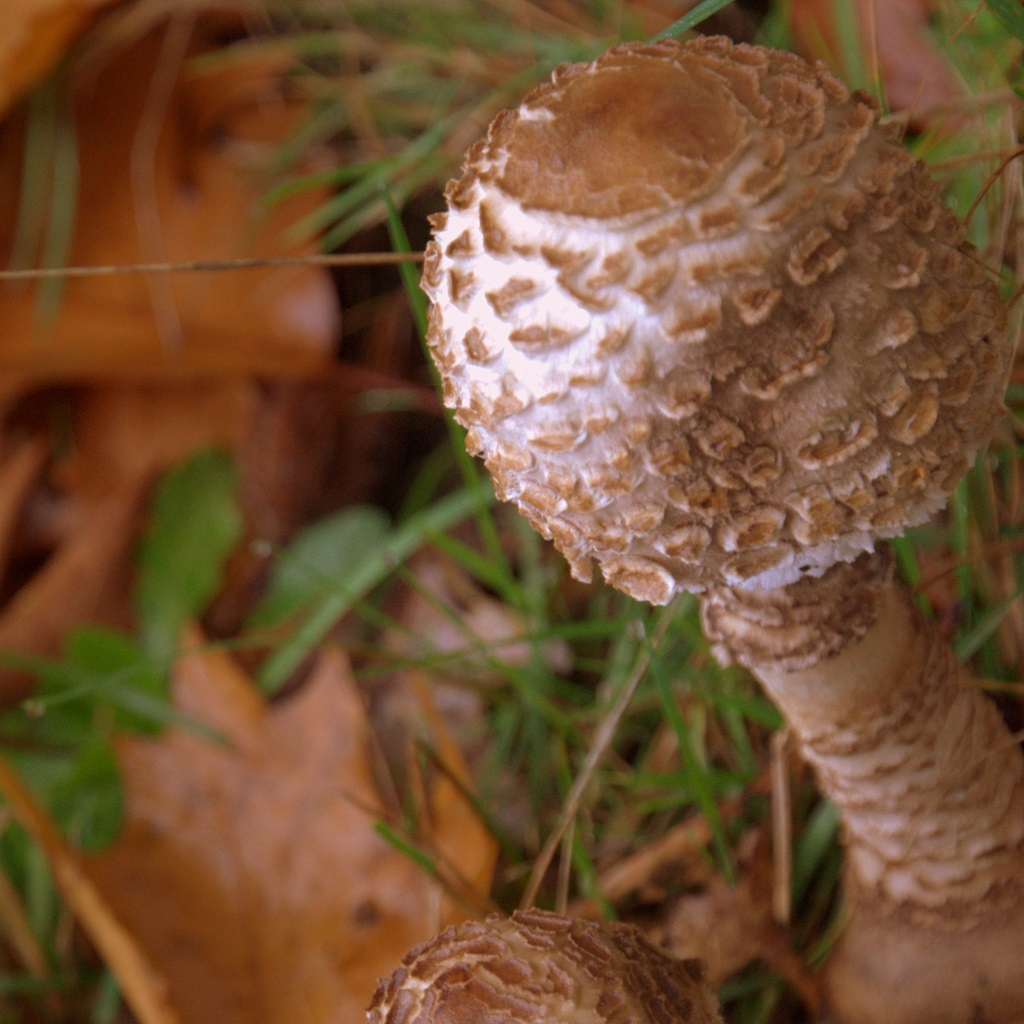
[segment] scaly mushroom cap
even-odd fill
[[[875,103],[849,91],[825,69],[786,53],[704,37],[693,42],[619,45],[592,63],[562,66],[516,110],[499,115],[446,192],[449,211],[436,217],[422,284],[432,302],[429,342],[445,384],[445,398],[493,475],[498,491],[565,554],[576,577],[587,581],[595,558],[608,581],[636,597],[663,604],[678,590],[699,591],[712,584],[776,587],[845,560],[931,516],[946,499],[999,418],[1008,359],[1002,303],[933,180],[878,121]]]
[[[411,951],[395,974],[381,983],[371,1002],[367,1024],[721,1024],[715,997],[705,982],[701,961],[672,959],[650,944],[636,928],[620,924],[597,924],[533,910],[514,914],[511,919],[495,919],[452,927]]]

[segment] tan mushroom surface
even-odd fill
[[[390,978],[383,980],[371,1002],[367,1024],[721,1024],[715,996],[704,979],[703,965],[697,960],[676,960],[657,949],[634,927],[618,923],[597,924],[538,910],[516,912],[510,919],[496,918],[454,926],[413,949]]]
[[[929,517],[942,505],[998,418],[1007,360],[1000,297],[925,170],[879,122],[874,101],[849,90],[825,69],[786,53],[706,37],[690,43],[624,44],[591,63],[563,66],[516,109],[499,116],[447,190],[448,212],[436,217],[423,283],[433,302],[429,340],[445,381],[445,399],[468,430],[470,449],[484,457],[498,488],[567,558],[576,577],[589,580],[593,559],[611,584],[655,604],[716,583],[776,587],[855,555]]]
[[[892,558],[887,550],[836,567],[823,576],[774,591],[716,588],[706,595],[701,608],[703,628],[719,661],[750,666],[792,726],[805,759],[814,766],[823,789],[843,809],[845,830],[857,841],[847,845],[846,895],[898,910],[903,921],[964,936],[984,918],[1020,908],[1024,899],[1024,761],[996,706],[984,698],[934,624],[917,613],[907,591],[891,584]]]
[[[821,788],[841,810],[845,844],[844,891],[847,917],[823,972],[824,997],[835,1020],[844,1024],[1019,1024],[1024,1018],[1024,756],[1000,713],[944,641],[935,623],[920,614],[907,590],[892,581],[892,553],[883,549],[778,590],[713,587],[702,599],[702,622],[719,660],[748,666],[782,711],[804,758],[814,769]]]
[[[903,149],[872,101],[791,54],[706,37],[688,43],[622,44],[589,64],[568,65],[493,123],[446,192],[448,211],[436,217],[422,284],[432,301],[429,340],[450,405],[504,497],[565,554],[575,577],[589,579],[595,561],[609,583],[640,599],[662,604],[681,590],[703,592],[702,621],[720,659],[749,667],[784,714],[821,788],[842,810],[847,920],[823,974],[828,1011],[843,1024],[1018,1024],[1024,1013],[1024,754],[1005,722],[897,581],[876,544],[937,512],[1001,417],[1010,350],[999,293],[922,165]]]

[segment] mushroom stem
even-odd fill
[[[935,515],[997,425],[1012,352],[1000,295],[924,167],[905,151],[870,99],[789,53],[707,39],[617,46],[589,64],[562,65],[514,111],[499,114],[446,191],[448,210],[435,217],[422,283],[432,303],[428,343],[470,450],[483,457],[501,498],[517,502],[524,517],[565,554],[575,578],[588,581],[596,562],[607,582],[637,599],[665,605],[679,591],[706,592],[705,619],[722,652],[752,668],[786,712],[827,792],[843,806],[850,857],[848,887],[853,916],[830,976],[845,1022],[1006,1023],[1024,1015],[1021,753],[935,633],[892,586],[883,556],[842,564]],[[867,1004],[845,1002],[843,987],[864,990]],[[959,945],[967,967],[946,970]]]
[[[846,899],[852,916],[828,970],[830,1003],[843,1021],[1007,1021],[1024,1015],[1024,755],[999,714],[927,619],[918,612],[904,589],[892,581],[887,558],[876,554],[787,587],[764,592],[717,587],[706,596],[702,611],[706,629],[721,660],[748,666],[783,712],[823,790],[841,809],[847,854]],[[893,998],[906,1005],[900,1016]]]

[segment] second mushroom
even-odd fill
[[[784,712],[825,792],[841,807],[847,853],[846,898],[852,914],[826,976],[830,1008],[846,1024],[1008,1022],[1024,1015],[1024,757],[998,715],[900,588],[876,542],[925,521],[940,508],[1000,419],[1009,356],[1001,299],[925,170],[878,121],[877,106],[827,72],[790,54],[715,39],[617,46],[593,63],[562,66],[516,110],[499,115],[447,191],[448,212],[437,217],[422,284],[432,302],[430,341],[449,403],[505,498],[566,555],[574,576],[589,581],[595,561],[608,582],[639,599],[663,604],[679,591],[702,592],[704,622],[720,656],[750,667]]]

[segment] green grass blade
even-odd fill
[[[860,88],[870,91],[878,98],[884,101],[880,82],[871,81],[865,57],[861,34],[861,9],[847,0],[831,0],[831,19],[837,41],[838,58],[841,63],[843,78],[851,88]]]
[[[55,82],[51,80],[42,85],[31,94],[27,102],[25,134],[21,163],[21,183],[9,267],[13,269],[33,268],[38,258],[47,221],[47,211],[52,200],[53,170],[58,102]]]
[[[379,820],[374,823],[374,831],[394,849],[407,858],[429,877],[436,878],[438,874],[434,860],[387,823]]]
[[[428,303],[425,295],[420,286],[421,269],[410,263],[402,263],[397,267],[421,342],[426,347],[425,341],[428,329]],[[386,223],[391,244],[395,252],[404,254],[412,252],[411,245],[397,207],[385,185],[382,192],[387,214]],[[433,360],[429,360],[429,366],[435,371]],[[435,382],[440,383],[435,372]]]
[[[43,239],[42,266],[50,268],[68,265],[78,203],[79,181],[78,143],[73,108],[67,91],[62,89],[58,99],[57,116],[54,125],[52,193],[47,228]],[[51,321],[57,316],[66,281],[64,277],[54,277],[40,282],[36,315],[38,321],[45,324]]]
[[[444,158],[438,153],[430,153],[406,172],[393,174],[384,179],[373,181],[373,197],[354,208],[352,213],[339,221],[321,238],[321,246],[324,251],[334,251],[347,242],[359,231],[386,219],[386,206],[379,193],[389,189],[400,207],[421,189],[434,183],[444,162]]]
[[[690,728],[680,712],[673,690],[672,683],[659,658],[651,657],[650,672],[655,681],[663,711],[676,735],[684,774],[699,806],[707,821],[711,832],[713,852],[721,874],[730,885],[735,883],[736,877],[724,824],[713,789],[710,774],[702,763],[695,749]]]
[[[1004,26],[1009,31],[1019,40],[1024,42],[1024,9],[1019,0],[985,0],[987,7]]]
[[[548,672],[531,670],[532,666],[521,668],[501,656],[501,646],[477,636],[455,610],[432,594],[426,586],[404,567],[398,567],[396,571],[407,587],[416,592],[454,627],[466,640],[465,654],[479,660],[488,671],[505,680],[516,693],[522,707],[535,712],[533,725],[543,723],[545,727],[553,729],[560,735],[578,742],[579,732],[572,720],[550,696],[553,679]],[[448,660],[458,659],[460,651],[445,652]],[[431,534],[431,543],[437,543],[441,534]],[[517,641],[522,642],[528,638],[518,636]]]
[[[289,237],[297,241],[303,241],[327,229],[345,215],[379,197],[382,187],[391,183],[399,174],[412,168],[435,153],[447,135],[468,116],[469,110],[460,109],[453,114],[440,119],[395,155],[367,165],[367,173],[352,185],[299,221],[289,229]],[[325,240],[325,247],[329,252],[332,244]]]
[[[338,620],[423,544],[434,534],[443,532],[477,511],[480,499],[477,494],[462,490],[434,504],[399,527],[347,578],[337,581],[337,586],[322,598],[289,638],[266,659],[258,674],[258,681],[264,692],[275,693],[309,654],[315,650]]]
[[[837,841],[840,819],[838,808],[831,801],[821,800],[797,835],[794,843],[792,875],[792,896],[794,905],[798,905],[805,895],[813,878],[827,853]]]
[[[344,166],[293,177],[267,190],[259,200],[261,207],[268,208],[282,201],[315,189],[324,188],[335,188],[353,183],[367,176],[381,174],[389,162],[386,157],[352,163]]]
[[[704,0],[696,7],[673,23],[661,32],[651,38],[651,42],[670,37],[677,38],[695,27],[712,15],[729,5],[733,0]]]
[[[998,628],[1008,611],[1024,594],[1024,582],[1015,591],[997,604],[987,609],[979,615],[973,627],[963,634],[956,640],[954,648],[959,658],[965,661],[974,656]]]
[[[213,740],[220,738],[217,733],[196,719],[176,709],[166,694],[165,678],[157,665],[147,660],[140,649],[137,663],[100,669],[96,664],[84,663],[78,648],[86,635],[94,651],[100,643],[121,644],[116,634],[101,627],[82,627],[68,642],[69,651],[60,659],[0,649],[0,665],[35,676],[40,685],[36,693],[22,704],[29,722],[39,725],[51,743],[77,742],[85,727],[89,727],[95,710],[105,706],[120,712],[110,724],[120,729],[149,733],[166,726],[175,726]],[[0,717],[0,735],[10,738],[18,735],[26,719],[19,720],[13,712]],[[115,656],[124,657],[123,650]]]
[[[899,573],[909,588],[914,594],[914,601],[924,614],[930,618],[935,614],[927,593],[920,589],[923,581],[917,550],[912,541],[905,537],[890,538],[887,542],[894,552]]]
[[[461,567],[483,585],[492,589],[504,601],[514,607],[520,607],[523,603],[520,583],[509,574],[506,567],[497,563],[490,557],[452,537],[445,535],[436,535],[432,540],[435,547],[458,563]]]

